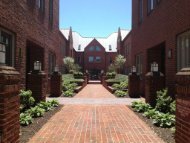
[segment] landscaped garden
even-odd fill
[[[175,128],[175,115],[176,105],[175,100],[172,99],[168,94],[168,93],[167,89],[163,89],[165,90],[157,91],[156,107],[153,107],[146,103],[142,101],[138,102],[133,102],[131,107],[134,112],[152,128],[159,136],[167,142],[169,143],[173,143],[175,142],[174,138]]]
[[[69,57],[65,57],[63,60],[64,64],[65,65],[67,74],[63,74],[62,77],[62,82],[63,80],[62,84],[63,96],[66,97],[72,97],[84,87],[84,82],[85,82],[83,73],[81,71],[81,67],[77,64],[75,64],[75,62],[73,58]]]
[[[21,124],[20,134],[21,142],[27,142],[31,136],[32,137],[50,118],[50,117],[54,115],[62,106],[60,106],[57,100],[53,100],[45,102],[46,101],[41,101],[40,103],[36,103],[34,97],[33,99],[32,93],[30,90],[24,91],[26,90],[21,90],[19,95],[20,97],[20,126]]]
[[[120,74],[120,72],[122,68],[125,63],[126,59],[121,55],[118,55],[115,60],[114,63],[109,66],[108,69],[107,74],[106,72],[106,77],[105,81],[104,86],[117,97],[128,97],[128,76],[126,75]]]

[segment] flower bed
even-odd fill
[[[157,98],[156,100],[157,102],[155,107],[152,107],[148,104],[141,101],[135,102],[133,102],[131,107],[132,107],[133,110],[145,118],[155,126],[155,128],[159,128],[163,128],[167,130],[170,130],[170,133],[175,132],[175,101],[173,101],[171,97],[166,93],[168,93],[166,89],[162,90],[157,92]],[[173,137],[173,135],[172,134],[171,141]],[[165,136],[164,138],[166,139]],[[159,129],[161,130],[163,129]]]

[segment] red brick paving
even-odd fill
[[[80,104],[82,105],[67,105],[62,108],[62,110],[55,114],[41,129],[28,143],[162,143],[163,141],[139,118],[129,108],[124,105],[86,105]],[[90,94],[93,90],[88,86],[82,91],[84,97],[88,96],[84,93]],[[104,88],[98,85],[96,88],[94,85],[94,89],[98,88],[101,93],[104,93]],[[107,95],[99,94],[99,92],[95,92],[99,96],[107,97]],[[92,97],[97,98],[94,93]],[[82,99],[82,94],[79,93],[79,94]]]
[[[100,84],[88,84],[85,88],[76,95],[75,98],[115,98],[115,96],[113,95],[106,89]]]

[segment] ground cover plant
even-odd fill
[[[168,94],[168,93],[167,89],[164,89],[157,92],[157,97],[156,101],[157,101],[155,108],[152,107],[148,104],[141,101],[139,102],[140,101],[133,102],[131,107],[132,107],[135,112],[143,113],[143,116],[148,117],[146,118],[152,119],[152,123],[157,126],[160,127],[165,128],[172,128],[172,130],[175,130],[171,127],[174,127],[175,125],[175,101],[173,101],[171,97]]]
[[[56,100],[47,101],[47,102],[42,101],[36,105],[35,100],[32,96],[32,92],[30,90],[24,91],[26,90],[21,90],[19,95],[20,97],[20,123],[22,126],[26,126],[32,123],[34,118],[43,117],[45,112],[52,110],[56,107],[60,106],[59,105],[58,101]]]
[[[77,78],[74,77],[74,74],[63,74],[62,77],[63,81],[62,84],[63,96],[67,97],[71,97],[74,96],[75,92],[74,94],[75,89],[79,86],[77,85],[80,84],[84,82],[84,79],[82,79],[83,77],[83,73],[79,72],[78,73],[77,71],[75,76],[77,76]]]

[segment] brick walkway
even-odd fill
[[[127,107],[124,105],[114,105],[110,104],[108,105],[80,104],[75,105],[67,105],[63,107],[61,111],[55,114],[41,129],[29,142],[32,143],[162,143],[163,141],[142,121]],[[97,98],[110,98],[116,98],[108,92],[100,85],[88,85],[85,89],[78,94],[75,98],[89,98],[88,95],[92,98],[96,99]]]

